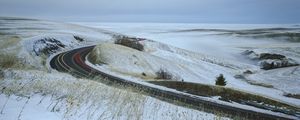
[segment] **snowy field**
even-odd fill
[[[141,38],[146,38],[166,44],[161,44],[154,42],[143,42],[148,55],[146,56],[139,53],[131,52],[121,48],[113,47],[116,49],[105,50],[109,46],[99,47],[99,51],[104,51],[101,57],[108,57],[106,62],[112,61],[107,65],[98,66],[115,72],[131,76],[136,76],[147,80],[152,79],[141,76],[141,71],[151,76],[162,67],[176,76],[181,80],[192,82],[214,85],[216,76],[223,73],[226,78],[229,87],[240,90],[269,97],[270,98],[286,102],[293,105],[300,106],[300,100],[283,96],[287,94],[300,95],[300,70],[299,66],[286,67],[267,70],[260,69],[260,65],[264,60],[248,55],[243,54],[246,50],[250,51],[254,51],[253,54],[259,56],[263,53],[278,54],[283,55],[288,59],[293,59],[292,62],[300,63],[300,37],[299,35],[300,29],[298,25],[259,25],[219,24],[197,24],[139,23],[76,23],[78,24],[96,28],[101,28],[128,35]],[[134,64],[136,60],[140,64]],[[251,71],[250,75],[245,71]],[[138,56],[137,58],[129,56]],[[154,62],[161,61],[158,63]]]
[[[1,91],[0,98],[0,120],[34,120],[47,119],[56,120],[67,119],[76,119],[80,120],[87,119],[162,119],[170,120],[179,119],[229,119],[217,114],[208,113],[178,106],[147,96],[133,92],[129,88],[120,89],[105,85],[99,82],[86,79],[79,79],[72,76],[67,73],[61,73],[54,70],[50,69],[47,63],[52,56],[57,53],[83,46],[103,43],[112,40],[112,35],[116,35],[116,33],[107,31],[102,29],[98,29],[71,24],[29,19],[10,18],[0,17],[0,48],[1,54],[0,63],[0,87]]]
[[[39,119],[44,118],[55,119],[160,119],[227,119],[217,113],[213,114],[173,105],[157,99],[134,92],[127,88],[120,89],[105,85],[96,81],[75,78],[67,73],[61,73],[49,68],[49,60],[57,53],[88,45],[99,45],[93,52],[100,53],[99,61],[106,63],[95,66],[109,73],[141,82],[145,80],[155,80],[156,72],[162,68],[173,74],[175,80],[214,85],[216,76],[223,73],[227,82],[226,87],[261,95],[295,106],[300,107],[300,100],[292,97],[286,97],[287,94],[300,95],[300,67],[292,66],[267,70],[261,69],[261,63],[276,62],[277,68],[286,65],[295,65],[291,63],[300,63],[300,40],[299,36],[300,28],[296,25],[240,25],[206,24],[128,23],[78,23],[72,24],[28,19],[6,18],[0,17],[0,50],[1,54],[0,85],[1,92],[0,97],[0,119],[10,120],[19,119]],[[142,52],[118,45],[112,44],[115,35],[122,35],[150,39],[142,42],[146,49]],[[265,53],[281,54],[276,56],[284,55],[283,59],[277,60],[261,59]]]

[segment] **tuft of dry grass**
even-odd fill
[[[0,48],[3,49],[10,47],[15,47],[13,46],[17,45],[17,43],[22,39],[18,36],[12,36],[6,35],[4,36],[0,36],[0,40],[1,44],[0,43]]]
[[[96,63],[100,61],[97,59],[98,57],[98,53],[95,52],[98,50],[94,50],[97,48],[93,48],[93,49],[88,55],[88,59],[91,63],[96,64],[98,64]]]
[[[15,67],[19,62],[18,58],[17,58],[16,54],[20,49],[19,43],[21,39],[19,36],[9,35],[2,35],[4,36],[0,36],[0,43],[1,41],[0,48],[0,68],[8,68]]]
[[[3,68],[10,68],[14,66],[18,63],[18,58],[14,55],[9,54],[5,53],[0,53],[0,67]]]

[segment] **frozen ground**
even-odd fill
[[[148,70],[146,74],[153,76],[146,79],[152,79],[157,70],[162,67],[168,70],[182,80],[207,84],[214,84],[215,77],[221,73],[225,75],[229,87],[262,95],[294,105],[299,107],[299,99],[284,97],[285,93],[299,94],[299,81],[300,67],[290,67],[265,71],[260,69],[256,62],[240,54],[245,50],[265,51],[283,54],[299,62],[299,43],[289,41],[285,37],[273,38],[262,38],[252,33],[242,34],[230,30],[280,27],[297,28],[291,25],[227,25],[181,24],[112,24],[86,23],[79,25],[27,19],[5,18],[1,17],[0,22],[0,50],[1,54],[0,87],[1,91],[0,100],[1,110],[0,119],[38,119],[46,117],[50,119],[168,119],[216,119],[220,116],[177,106],[146,96],[123,89],[118,89],[93,81],[75,78],[66,73],[60,73],[47,68],[47,61],[53,56],[53,52],[60,52],[82,46],[94,44],[111,43],[112,35],[119,33],[155,40],[166,44],[150,41],[144,42],[146,54],[113,46],[106,46],[112,51],[104,51],[108,62],[112,66],[104,65],[100,67],[116,75],[130,76],[134,78],[139,78],[142,71]],[[243,76],[248,80],[237,79],[233,76],[242,74],[246,70],[250,70],[255,73]],[[289,32],[298,33],[299,29],[290,29],[286,30],[266,30],[273,32]],[[247,81],[274,86],[270,88],[250,84]],[[147,69],[138,65],[133,67],[135,60],[147,67]],[[60,48],[52,47],[48,48],[45,46],[62,44]],[[50,54],[36,54],[38,51],[46,52]],[[120,58],[127,61],[120,63]],[[87,25],[91,27],[85,27],[80,25]],[[77,40],[79,36],[83,41]],[[215,28],[214,31],[208,28]],[[144,58],[140,60],[135,58]]]
[[[228,82],[227,86],[236,89],[262,95],[267,97],[285,102],[296,106],[300,106],[300,99],[285,97],[284,94],[300,94],[299,84],[300,86],[300,76],[298,66],[269,70],[264,70],[260,69],[258,62],[249,58],[242,54],[245,50],[252,50],[262,52],[280,54],[293,59],[300,64],[299,49],[300,43],[298,34],[300,30],[296,25],[237,25],[233,24],[229,25],[218,24],[214,25],[204,24],[162,24],[150,23],[146,24],[138,23],[76,23],[97,28],[102,28],[128,35],[149,39],[167,44],[160,44],[156,42],[146,41],[142,41],[145,46],[145,52],[150,55],[140,55],[140,53],[130,52],[131,54],[127,56],[126,50],[121,49],[112,51],[103,49],[105,54],[101,55],[109,58],[113,51],[124,51],[118,52],[115,56],[111,56],[111,61],[106,64],[99,66],[125,75],[132,75],[143,78],[140,73],[149,71],[143,71],[143,67],[133,63],[138,63],[147,64],[147,67],[151,66],[151,75],[156,72],[158,68],[163,67],[172,73],[185,81],[196,82],[213,85],[215,82],[215,77],[220,74],[223,74]],[[118,71],[114,69],[121,69],[122,64],[126,66],[126,70]],[[252,74],[244,74],[248,70],[252,71]],[[131,62],[126,62],[118,61],[124,59]],[[155,63],[162,60],[164,62]],[[145,59],[145,56],[150,57]]]
[[[53,52],[60,52],[82,46],[102,43],[110,40],[115,33],[104,30],[71,24],[61,23],[28,19],[10,18],[0,17],[0,41],[1,51],[0,87],[1,91],[0,98],[0,119],[11,120],[19,119],[24,120],[28,119],[32,120],[37,119],[76,119],[80,120],[85,119],[167,119],[171,120],[178,119],[229,119],[212,114],[182,107],[167,103],[157,99],[132,92],[130,89],[120,89],[104,85],[98,82],[100,78],[95,81],[75,78],[67,73],[60,73],[47,67],[47,61],[53,56]],[[78,40],[75,36],[82,38],[84,41]],[[50,54],[35,54],[38,52]],[[54,46],[60,45],[59,48]]]

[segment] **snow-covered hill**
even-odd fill
[[[163,119],[171,120],[176,119],[229,119],[213,114],[177,106],[148,96],[133,92],[129,89],[120,89],[105,85],[96,81],[103,79],[100,78],[93,81],[86,79],[79,79],[72,76],[67,73],[60,73],[47,67],[47,62],[55,53],[64,51],[82,46],[102,43],[106,41],[111,41],[113,35],[120,35],[105,30],[87,27],[71,24],[29,19],[11,18],[1,17],[0,20],[0,49],[1,53],[0,60],[0,88],[1,92],[0,97],[0,119],[7,120],[13,120],[17,119],[24,120],[31,119],[29,120],[49,119],[53,120],[58,119],[76,119],[80,120],[85,119]]]
[[[281,54],[300,62],[299,43],[284,40],[259,38],[230,34],[220,34],[220,30],[201,32],[197,31],[189,32],[177,31],[210,27],[235,30],[265,27],[258,25],[251,27],[243,25],[236,27],[229,25],[211,25],[159,24],[129,24],[115,25],[111,24],[94,28],[100,24],[90,23],[90,27],[73,24],[63,23],[30,19],[8,18],[0,17],[0,25],[0,66],[0,87],[1,91],[0,98],[0,119],[71,119],[173,119],[214,119],[218,118],[225,119],[222,115],[207,113],[173,105],[151,97],[132,92],[128,89],[120,89],[105,85],[95,81],[75,78],[67,73],[60,73],[49,68],[47,63],[53,54],[83,46],[99,44],[94,51],[97,58],[95,62],[98,68],[114,74],[140,80],[157,80],[157,71],[162,69],[172,74],[176,80],[214,85],[216,76],[223,73],[228,83],[227,87],[262,95],[294,105],[299,107],[300,99],[283,96],[287,94],[300,95],[299,84],[300,70],[298,66],[269,70],[261,70],[256,61],[249,59],[241,53],[246,50],[269,52]],[[144,46],[144,51],[139,51],[118,45],[112,44],[115,35],[121,35],[120,33],[132,36],[137,36],[148,40],[140,41]],[[289,32],[297,32],[297,30],[289,30]],[[269,28],[281,26],[266,26]]]
[[[96,49],[102,53],[99,59],[106,58],[108,64],[102,64],[98,66],[101,70],[109,70],[121,75],[134,76],[149,80],[149,78],[144,77],[143,72],[147,75],[146,70],[151,70],[150,77],[161,68],[165,69],[181,80],[198,83],[214,85],[216,76],[223,73],[228,84],[227,87],[262,95],[274,99],[286,102],[293,105],[300,106],[298,99],[286,97],[287,94],[298,95],[300,94],[299,86],[300,82],[299,66],[282,68],[271,70],[265,70],[261,69],[260,62],[245,55],[243,51],[250,50],[256,51],[259,53],[266,53],[284,55],[286,59],[291,60],[292,66],[300,63],[299,49],[300,43],[284,38],[280,39],[280,36],[276,38],[272,37],[256,37],[256,31],[264,33],[280,34],[284,32],[294,33],[298,33],[299,29],[292,25],[231,25],[177,24],[162,24],[150,23],[146,24],[122,23],[78,23],[83,25],[108,29],[124,33],[142,38],[149,38],[153,40],[142,41],[146,50],[142,52],[131,50],[123,49],[123,47],[118,47],[108,48],[107,45],[101,45]],[[144,70],[143,65],[135,64],[140,62],[146,65]],[[125,65],[124,69],[120,66]]]

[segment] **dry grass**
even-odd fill
[[[25,70],[25,69],[29,70],[34,68],[34,67],[28,64],[24,63],[23,59],[22,59],[18,57],[17,57],[16,53],[11,52],[11,53],[2,52],[1,54],[0,52],[0,68],[4,69],[11,68],[17,69],[21,69]]]
[[[5,53],[0,53],[0,67],[3,68],[11,68],[15,66],[17,63],[18,65],[18,61],[19,61],[17,57],[14,55],[9,54]]]
[[[3,49],[7,49],[5,48],[16,46],[19,41],[20,43],[21,38],[17,36],[7,36],[9,35],[1,36],[0,34],[0,43],[1,41],[0,48]]]
[[[89,54],[87,59],[92,63],[94,64],[98,64],[100,61],[98,58],[98,53],[95,52],[98,51],[94,49],[96,49],[96,47],[94,48],[93,49]]]
[[[0,68],[10,68],[15,67],[20,63],[19,60],[16,55],[20,49],[20,46],[17,44],[20,42],[21,38],[17,36],[11,35],[0,35],[0,43],[1,41],[0,48]]]
[[[72,78],[72,80],[54,79],[49,80],[49,77],[47,80],[47,76],[40,76],[36,74],[33,74],[24,79],[20,76],[22,80],[13,80],[9,82],[2,83],[0,88],[2,93],[8,95],[13,94],[19,96],[30,96],[34,93],[38,93],[43,95],[47,94],[52,96],[55,101],[60,103],[65,102],[67,103],[67,107],[65,111],[65,117],[71,119],[76,114],[88,114],[89,119],[105,119],[105,117],[116,118],[121,116],[125,116],[129,119],[141,119],[142,112],[145,96],[137,93],[133,93],[128,90],[116,89],[102,84],[95,81],[92,81]],[[103,113],[97,113],[98,108],[107,108]],[[13,73],[14,77],[18,77],[18,73]],[[44,72],[39,74],[45,74]],[[87,110],[89,112],[83,112]]]
[[[243,101],[255,101],[259,103],[261,103],[265,105],[270,105],[275,106],[281,108],[286,108],[284,109],[299,111],[299,108],[283,103],[264,97],[248,93],[241,91],[235,90],[230,88],[215,86],[200,84],[184,82],[168,81],[154,81],[150,82],[152,83],[176,89],[180,91],[185,91],[185,92],[197,95],[204,96],[209,96],[207,97],[214,96],[221,96],[221,100],[230,101],[234,101],[239,103]]]

